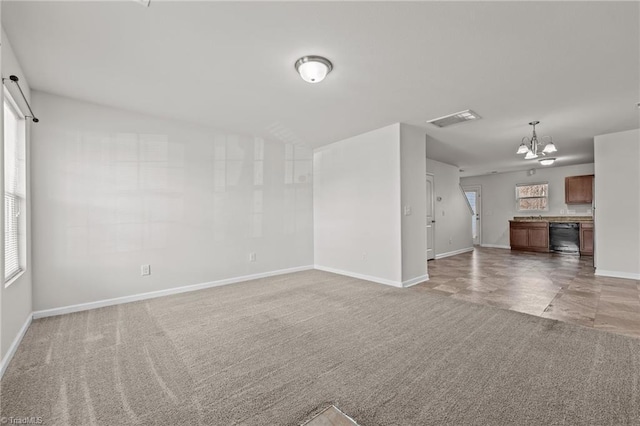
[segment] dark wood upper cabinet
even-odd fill
[[[565,178],[565,204],[591,204],[593,199],[593,189],[594,175],[585,175],[583,176],[570,176]]]

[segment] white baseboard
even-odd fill
[[[596,268],[595,275],[598,276],[620,278],[638,280],[640,280],[640,273],[633,273],[616,271],[602,270]]]
[[[506,245],[488,244],[481,244],[481,247],[489,248],[508,249],[509,249],[510,251],[511,247]]]
[[[456,255],[473,251],[475,247],[467,247],[469,248],[465,248],[453,251],[440,254],[436,254],[435,258],[436,260]]]
[[[402,287],[405,288],[424,282],[429,280],[429,276],[430,275],[426,274],[421,276],[405,281],[402,282]]]
[[[314,268],[318,270],[324,271],[355,278],[374,282],[391,286],[396,287],[403,287],[403,283],[399,281],[395,281],[377,277],[370,276],[366,275],[343,270],[327,267],[320,265],[315,265]]]
[[[22,327],[14,339],[7,352],[0,362],[0,379],[2,378],[17,349],[30,325],[33,317],[33,314],[30,313],[26,319]]]
[[[33,312],[34,319],[65,314],[114,305],[133,302],[148,299],[187,292],[195,291],[204,289],[257,279],[313,269],[312,265],[307,266],[297,267],[243,276],[220,280],[192,285],[177,287],[151,292],[143,293],[103,300],[38,311]]]

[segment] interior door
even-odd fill
[[[472,210],[471,224],[473,243],[475,245],[481,245],[481,239],[481,190],[480,186],[465,186],[463,189],[466,197]]]
[[[426,255],[428,260],[435,259],[434,238],[435,229],[434,196],[434,176],[431,174],[427,174],[426,179],[427,221],[427,251]]]

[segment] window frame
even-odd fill
[[[515,192],[515,207],[518,212],[538,212],[549,211],[549,191],[550,191],[548,182],[533,182],[531,183],[517,183],[514,188]],[[518,189],[520,187],[533,186],[537,185],[546,185],[546,195],[542,196],[520,197]],[[522,209],[520,206],[520,199],[546,199],[546,205],[544,209]]]
[[[26,218],[27,204],[27,172],[26,168],[27,158],[27,144],[26,115],[21,109],[13,96],[6,87],[3,87],[3,99],[2,103],[3,125],[2,131],[3,153],[5,149],[5,133],[4,112],[5,104],[9,107],[12,113],[16,116],[19,123],[16,136],[17,137],[15,151],[16,149],[15,159],[19,158],[18,149],[23,150],[25,166],[19,173],[24,173],[22,180],[24,183],[24,194],[19,189],[14,193],[6,191],[3,183],[3,195],[11,194],[16,200],[18,205],[17,207],[19,214],[17,226],[17,257],[18,269],[9,276],[3,278],[5,288],[7,288],[21,277],[27,270],[27,247],[28,241],[26,237],[27,230],[26,227],[27,222]],[[6,165],[6,159],[3,154],[3,161],[5,167]],[[2,259],[6,269],[6,258]],[[6,205],[3,206],[5,212],[6,214]],[[5,203],[5,197],[3,196],[3,203]],[[6,179],[6,171],[3,169]],[[24,125],[20,126],[21,121]]]

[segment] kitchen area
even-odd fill
[[[468,265],[454,257],[442,259],[429,270],[431,283],[442,281],[435,289],[452,293],[451,297],[505,308],[543,317],[636,337],[640,337],[640,223],[640,195],[639,191],[640,171],[638,164],[640,129],[594,137],[594,163],[494,173],[461,177],[461,185],[468,191],[479,187],[481,191],[481,205],[475,218],[481,231],[481,243]],[[459,275],[490,277],[471,284],[446,278],[454,274]]]
[[[539,252],[552,252],[572,255],[587,256],[593,256],[594,250],[594,216],[558,215],[548,216],[538,215],[536,216],[515,216],[509,222],[509,236],[511,250]],[[591,204],[593,200],[594,175],[583,175],[581,176],[566,176],[565,181],[565,201],[566,205],[579,204]]]

